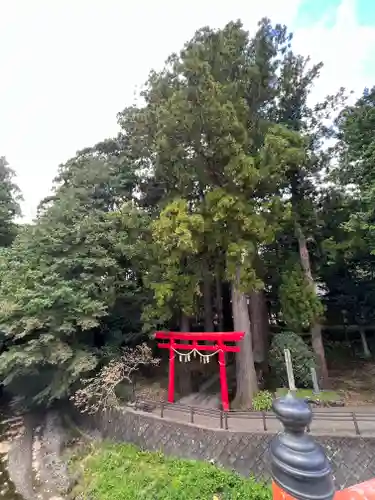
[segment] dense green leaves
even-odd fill
[[[279,290],[280,296],[280,305],[282,314],[282,318],[288,328],[295,332],[301,332],[311,327],[318,318],[322,317],[324,311],[321,303],[312,284],[306,281],[300,265],[298,264],[288,266],[281,276],[281,285]]]
[[[5,334],[6,349],[0,357],[0,370],[4,377],[4,383],[12,390],[12,384],[20,385],[20,379],[38,374],[49,373],[43,389],[31,395],[28,387],[26,392],[38,401],[51,401],[66,394],[85,372],[92,370],[101,361],[100,349],[108,343],[120,344],[126,340],[126,334],[139,333],[143,290],[137,281],[137,274],[140,270],[138,257],[144,229],[141,212],[125,201],[123,193],[115,187],[112,166],[101,160],[89,159],[82,162],[68,164],[69,180],[58,187],[53,204],[39,218],[36,224],[20,234],[11,249],[2,254],[0,273],[1,279],[0,291],[1,327]],[[116,329],[113,324],[110,333],[106,323],[115,310],[122,325]],[[130,298],[131,306],[124,309],[124,305]]]
[[[118,114],[119,135],[82,150],[59,168],[52,195],[40,203],[37,220],[17,233],[14,219],[19,213],[19,193],[5,159],[0,160],[0,287],[0,323],[3,345],[0,357],[0,374],[7,389],[34,402],[47,403],[68,396],[82,378],[96,371],[124,345],[137,343],[156,328],[237,329],[246,333],[237,362],[237,404],[248,408],[257,389],[253,351],[262,351],[256,343],[266,345],[269,317],[297,333],[309,328],[323,382],[327,377],[321,333],[323,319],[340,316],[359,324],[373,321],[375,232],[375,114],[375,89],[368,90],[353,106],[345,107],[345,89],[319,103],[310,106],[310,94],[321,67],[294,53],[287,28],[263,19],[252,37],[238,20],[216,30],[206,27],[197,31],[178,53],[170,56],[160,72],[151,72],[142,92],[143,106],[130,106]],[[248,301],[261,290],[262,307],[248,309]],[[337,141],[331,149],[326,142],[335,136]]]
[[[295,381],[297,387],[311,387],[311,368],[316,366],[316,359],[313,352],[309,348],[302,338],[298,335],[292,332],[285,332],[275,336],[272,342],[269,360],[272,373],[276,380],[284,387],[288,387],[288,380],[285,362],[285,355],[284,350],[289,349],[293,363],[293,369]]]
[[[17,228],[15,222],[15,218],[21,215],[20,205],[19,204],[22,199],[20,191],[14,180],[14,171],[9,166],[5,158],[5,157],[0,156],[0,247],[6,247],[10,245],[14,239],[17,233]]]
[[[268,485],[255,482],[253,478],[245,478],[225,470],[203,462],[183,460],[167,457],[159,453],[153,453],[142,451],[132,446],[122,444],[120,445],[108,445],[101,449],[96,450],[82,461],[83,474],[82,480],[76,489],[78,494],[83,491],[95,500],[103,500],[127,498],[136,500],[146,498],[150,495],[154,498],[169,500],[195,500],[199,498],[203,500],[210,500],[214,498],[233,499],[250,498],[254,500],[270,500],[272,496],[271,490]],[[123,477],[131,478],[124,482]]]

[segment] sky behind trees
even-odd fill
[[[265,0],[256,3],[242,0],[221,3],[213,0],[192,0],[188,3],[169,0],[134,2],[119,0],[14,0],[10,2],[0,0],[0,17],[2,24],[0,35],[0,155],[5,155],[17,173],[19,185],[24,195],[23,212],[25,221],[34,218],[39,200],[48,194],[59,164],[75,154],[77,150],[117,133],[116,113],[133,102],[136,88],[141,86],[151,68],[159,69],[171,51],[178,50],[201,26],[221,27],[228,21],[240,18],[251,32],[261,17],[268,16],[275,22],[286,23],[295,34],[295,49],[305,55],[309,54],[314,62],[324,61],[325,68],[312,97],[317,100],[343,85],[357,93],[374,83],[375,61],[375,4],[368,0]]]

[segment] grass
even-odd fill
[[[297,398],[315,400],[317,400],[328,403],[330,402],[334,403],[342,400],[338,392],[332,391],[322,391],[318,394],[315,394],[312,389],[297,389],[295,394]],[[276,396],[281,397],[285,396],[289,391],[287,388],[278,388],[276,391]]]
[[[82,470],[81,482],[73,493],[81,498],[89,498],[93,500],[137,500],[149,498],[155,500],[212,500],[216,498],[222,500],[242,500],[246,499],[259,500],[272,500],[271,490],[268,485],[261,484],[250,478],[246,478],[204,462],[177,459],[167,457],[160,453],[154,453],[142,451],[132,445],[124,444],[103,444],[99,447],[91,449],[87,455],[76,459]]]

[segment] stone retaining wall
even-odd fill
[[[167,455],[172,455],[178,457],[209,461],[226,468],[234,470],[243,475],[253,475],[259,479],[270,480],[268,448],[274,433],[247,433],[203,428],[188,424],[182,424],[150,414],[126,409],[113,411],[100,417],[91,418],[85,423],[101,431],[103,438],[118,441],[128,442],[150,451],[160,451]],[[327,455],[331,462],[337,486],[341,489],[370,479],[375,477],[375,438],[336,436],[335,437],[323,436],[313,436],[324,447]]]

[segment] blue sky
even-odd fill
[[[370,0],[357,0],[357,6],[356,10],[358,18],[358,22],[363,25],[375,26],[375,3]]]
[[[370,86],[375,83],[375,0],[301,0],[297,7],[295,16],[292,22],[293,29],[298,33],[310,33],[306,46],[313,46],[309,51],[307,47],[307,52],[313,55],[317,54],[324,62],[328,71],[330,66],[338,68],[340,65],[343,69],[345,64],[351,68],[356,58],[361,62],[357,67],[356,82],[351,83],[351,79],[343,78],[343,85],[358,92],[358,83],[361,87],[363,80],[367,81],[366,85]],[[326,45],[323,39],[329,39],[330,43]],[[317,38],[313,37],[313,32],[317,32]],[[332,59],[336,59],[336,63],[332,63]],[[345,69],[341,70],[345,75]]]
[[[297,25],[310,25],[321,21],[326,16],[328,25],[333,25],[337,16],[337,11],[341,4],[341,0],[302,0],[298,8],[295,21]],[[358,24],[364,26],[375,26],[375,3],[371,0],[358,0],[354,2],[354,11]]]
[[[334,24],[337,16],[337,10],[341,3],[341,0],[302,0],[298,8],[294,23],[298,26],[308,27],[324,20],[326,26],[331,28]]]
[[[74,155],[75,151],[117,133],[116,113],[134,101],[134,90],[142,84],[151,68],[160,68],[165,58],[190,38],[196,29],[204,25],[220,27],[230,20],[240,18],[249,30],[253,30],[261,17],[267,16],[276,22],[286,23],[295,32],[294,45],[296,50],[305,55],[311,55],[313,62],[324,61],[325,67],[311,99],[319,100],[342,85],[359,93],[364,87],[375,84],[375,0],[232,0],[228,2],[213,0],[191,0],[184,2],[176,0],[76,0],[0,0],[0,17],[2,24],[0,31],[0,155],[5,155],[17,174],[19,184],[24,194],[23,212],[26,220],[33,218],[39,200],[48,194],[58,165]]]

